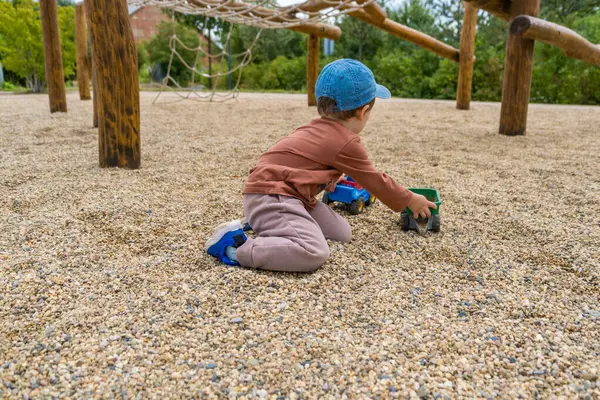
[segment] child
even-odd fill
[[[256,167],[251,171],[244,188],[244,216],[257,235],[256,239],[246,238],[239,220],[223,224],[217,228],[215,234],[206,243],[205,247],[209,253],[224,263],[275,271],[302,272],[314,271],[323,265],[330,255],[327,239],[347,243],[351,238],[351,228],[347,221],[329,207],[314,197],[324,190],[333,191],[342,174],[347,174],[392,210],[398,212],[408,206],[414,214],[429,217],[431,208],[436,208],[435,204],[395,183],[389,176],[376,170],[370,161],[358,135],[366,125],[376,98],[391,98],[389,90],[377,84],[371,71],[360,62],[348,59],[341,59],[327,65],[320,74],[316,86],[319,117],[279,141],[260,158]]]

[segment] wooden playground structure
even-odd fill
[[[533,69],[534,41],[540,41],[561,48],[568,56],[600,66],[600,45],[595,45],[571,30],[559,25],[539,19],[540,0],[466,0],[459,50],[430,36],[388,19],[386,12],[373,0],[356,0],[352,7],[344,3],[338,4],[338,9],[345,10],[351,16],[459,64],[457,96],[457,108],[463,110],[470,109],[477,17],[478,10],[483,10],[509,22],[510,28],[507,43],[499,133],[507,135],[525,135]],[[84,4],[77,5],[76,15],[77,49],[77,73],[81,100],[89,99],[89,82],[90,68],[85,49],[86,19],[91,39],[92,55],[91,69],[94,105],[94,126],[99,128],[100,167],[113,167],[138,168],[140,164],[140,122],[137,53],[129,20],[126,0],[85,0]],[[331,7],[335,2],[331,0],[309,0],[294,7],[267,8],[232,0],[188,0],[185,7],[208,10],[225,10],[244,17],[256,17],[308,35],[307,79],[308,105],[316,105],[315,86],[319,71],[320,38],[339,39],[342,33],[339,27],[314,21],[304,23],[295,13],[314,14]],[[49,98],[51,112],[67,110],[58,31],[56,0],[40,0]]]

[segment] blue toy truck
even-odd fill
[[[335,191],[332,193],[324,192],[322,199],[323,203],[328,204],[336,202],[345,204],[348,211],[353,215],[357,215],[363,212],[365,207],[373,204],[377,199],[365,189],[359,185],[350,177],[347,177],[337,183]]]

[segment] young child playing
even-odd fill
[[[348,59],[341,59],[328,64],[320,74],[316,84],[319,118],[299,128],[292,134],[280,140],[260,158],[256,167],[251,171],[244,188],[244,214],[249,224],[258,236],[254,239],[245,237],[240,220],[221,224],[205,245],[207,252],[226,264],[276,271],[307,272],[315,271],[327,261],[330,255],[327,239],[346,243],[351,240],[351,228],[347,221],[329,207],[315,198],[322,190],[333,191],[338,181],[345,173],[396,213],[408,206],[416,216],[430,217],[430,209],[437,206],[423,196],[410,192],[384,173],[377,171],[369,160],[359,136],[370,116],[376,97],[384,99],[392,97],[388,89],[376,83],[372,72],[360,62]]]

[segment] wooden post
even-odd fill
[[[510,30],[512,34],[543,42],[557,47],[564,51],[567,56],[579,59],[592,64],[600,65],[600,45],[596,45],[590,42],[586,39],[572,30],[557,24],[529,16],[520,16],[511,21]]]
[[[86,19],[90,41],[90,49],[91,57],[89,58],[90,62],[89,64],[92,81],[93,93],[92,91],[93,107],[93,127],[97,129],[99,125],[98,116],[97,84],[96,69],[94,63],[94,47],[93,42],[91,39],[91,32],[90,27],[91,25],[89,15],[90,17],[90,0],[84,0],[84,3]]]
[[[89,79],[90,78],[88,74],[89,69],[88,65],[89,63],[87,49],[87,43],[86,18],[84,4],[78,4],[75,9],[76,42],[77,74],[77,78],[80,97],[81,100],[90,100],[91,98],[90,94]]]
[[[126,0],[89,0],[88,9],[91,36],[94,50],[93,57],[97,83],[94,90],[97,94],[99,125],[99,155],[101,167],[113,167],[140,168],[140,114],[139,81],[137,65],[137,53],[131,28]]]
[[[499,133],[507,135],[524,135],[526,131],[528,107],[529,103],[533,68],[533,61],[535,40],[521,37],[509,32],[506,48],[506,54],[502,104]],[[522,15],[538,16],[540,8],[540,0],[522,0],[512,2],[511,15],[515,17]]]
[[[320,38],[312,34],[308,36],[308,45],[307,68],[307,81],[308,103],[309,106],[316,106],[317,102],[315,90],[316,88],[316,82],[318,77],[319,71],[319,60],[320,42]]]
[[[40,0],[39,4],[44,46],[45,66],[45,73],[48,89],[50,108],[50,113],[59,112],[67,112],[67,107],[66,96],[59,31],[56,0]]]
[[[465,3],[464,16],[460,42],[460,50],[459,69],[457,93],[457,109],[464,110],[470,110],[473,72],[475,57],[475,43],[477,19],[477,14],[478,10],[470,3]]]

